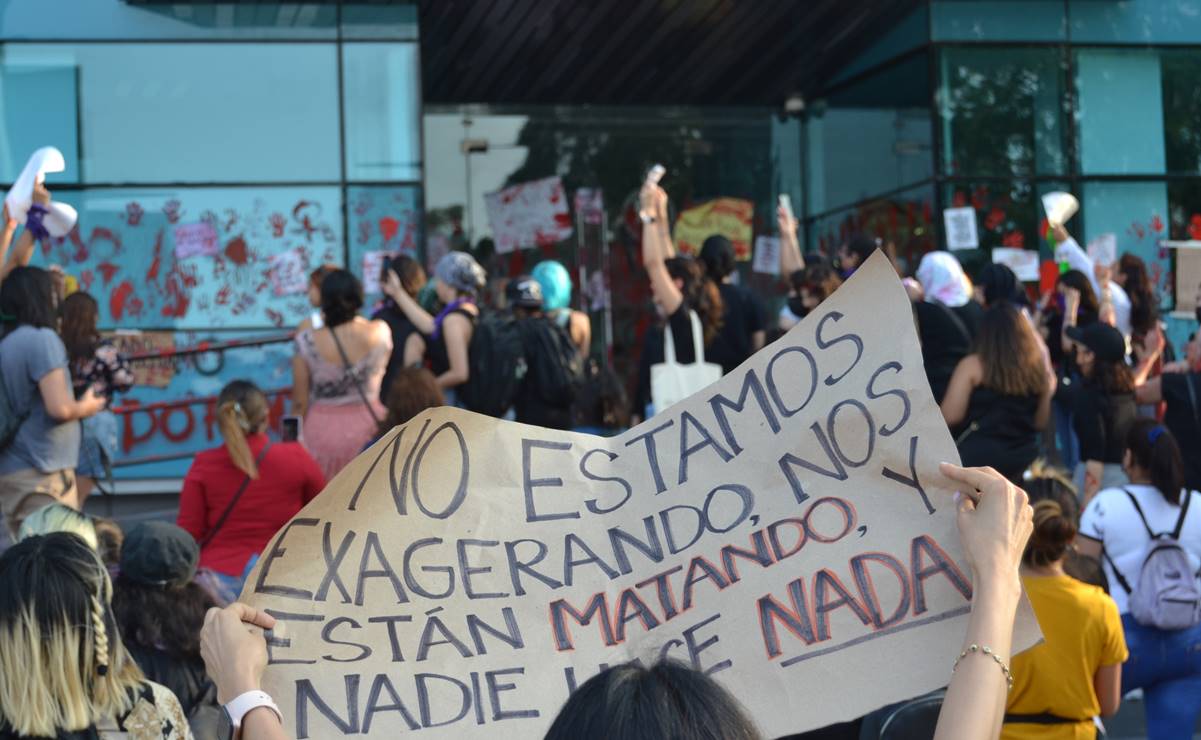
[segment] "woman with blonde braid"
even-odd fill
[[[147,681],[121,642],[111,607],[112,588],[106,568],[94,550],[75,534],[59,532],[25,539],[0,556],[0,740],[23,738],[128,738],[132,740],[188,740],[192,737],[176,696],[160,685]]]
[[[217,404],[217,424],[225,444],[196,455],[183,483],[177,524],[192,534],[201,547],[200,568],[213,573],[227,594],[238,595],[247,572],[272,535],[323,489],[326,481],[316,461],[301,444],[294,442],[271,443],[266,433],[270,408],[263,392],[250,381],[234,380],[221,391]]]

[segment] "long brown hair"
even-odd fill
[[[1043,356],[1032,326],[1014,305],[1008,302],[999,302],[983,312],[974,348],[983,366],[983,378],[982,385],[1004,395],[1017,396],[1039,395],[1045,390],[1048,381]]]
[[[98,304],[94,297],[87,293],[80,291],[67,296],[61,305],[61,327],[60,334],[67,351],[69,362],[73,365],[83,363],[92,359],[100,338],[97,330],[98,318]]]
[[[234,380],[224,387],[218,396],[217,423],[229,455],[235,466],[252,479],[258,479],[257,465],[249,447],[247,436],[261,430],[268,419],[269,407],[265,394],[252,382],[244,380]]]
[[[436,382],[434,375],[426,368],[408,367],[398,371],[392,380],[387,399],[387,416],[380,425],[380,432],[384,433],[399,425],[406,423],[423,410],[444,405],[444,397]]]
[[[704,269],[698,261],[689,257],[671,257],[664,262],[671,279],[682,280],[682,293],[690,308],[696,311],[702,323],[705,345],[709,344],[717,335],[721,329],[723,317],[723,307],[721,295],[717,284],[705,277]]]

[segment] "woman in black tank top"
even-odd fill
[[[1054,390],[1054,377],[1031,322],[1010,302],[1001,302],[984,311],[972,353],[964,357],[955,368],[940,407],[944,417],[953,434],[964,466],[990,466],[1019,485],[1022,475],[1039,453],[1037,435],[1049,419],[1051,398]]]

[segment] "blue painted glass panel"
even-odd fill
[[[140,3],[121,0],[5,0],[0,6],[0,40],[18,39],[22,40],[71,39],[89,40],[180,39],[336,39],[337,9],[333,3],[250,3],[216,2]]]
[[[29,107],[21,112],[24,127],[40,126],[49,132],[61,131],[64,141],[40,141],[62,147],[72,144],[65,132],[74,128],[74,118],[64,121],[67,95],[77,72],[81,128],[81,181],[104,184],[316,180],[339,179],[336,48],[334,44],[11,44],[4,47],[3,67],[5,78],[30,70],[59,70],[57,91],[49,108]],[[11,156],[23,163],[24,152]]]
[[[1152,50],[1080,49],[1076,53],[1080,166],[1083,174],[1118,174],[1163,173],[1165,166],[1163,103],[1159,55]]]
[[[1201,5],[1195,0],[1124,0],[1120,2],[1099,2],[1095,0],[1070,0],[1071,40],[1076,43],[1180,43],[1201,44]]]
[[[346,149],[346,171],[348,180],[421,180],[421,159],[419,141],[420,86],[417,45],[408,43],[362,43],[343,46]]]
[[[932,32],[934,41],[1060,41],[1066,39],[1067,24],[1062,0],[936,0],[932,5]]]

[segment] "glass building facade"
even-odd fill
[[[1160,242],[1201,238],[1201,53],[1201,18],[1196,3],[1180,0],[978,0],[933,0],[921,4],[856,60],[808,106],[804,129],[806,159],[806,222],[810,246],[829,247],[853,230],[865,230],[894,241],[903,263],[912,269],[923,251],[945,247],[940,214],[944,208],[969,205],[976,210],[980,249],[958,254],[969,267],[989,260],[989,249],[1002,246],[1039,249],[1048,257],[1040,195],[1057,189],[1075,194],[1082,206],[1067,226],[1083,245],[1100,234],[1115,233],[1119,252],[1131,252],[1145,259],[1164,299],[1165,313],[1174,308],[1173,255]],[[1179,343],[1196,325],[1190,318],[1169,316],[1170,338]]]
[[[292,328],[311,311],[303,287],[309,270],[324,262],[348,266],[361,276],[365,256],[381,251],[419,251],[422,218],[421,104],[416,6],[411,4],[128,3],[115,0],[5,0],[0,6],[0,180],[11,182],[37,147],[54,144],[66,158],[66,170],[46,178],[54,197],[79,209],[79,229],[36,253],[35,264],[59,266],[99,299],[102,331],[143,333],[147,346],[176,348],[272,335]],[[290,378],[291,344],[281,342],[242,350],[185,356],[156,368],[151,384],[139,385],[120,402],[146,410],[121,414],[121,463],[169,457],[166,461],[118,466],[117,479],[177,477],[186,469],[188,454],[217,443],[211,398],[231,378],[253,377],[282,411]]]

